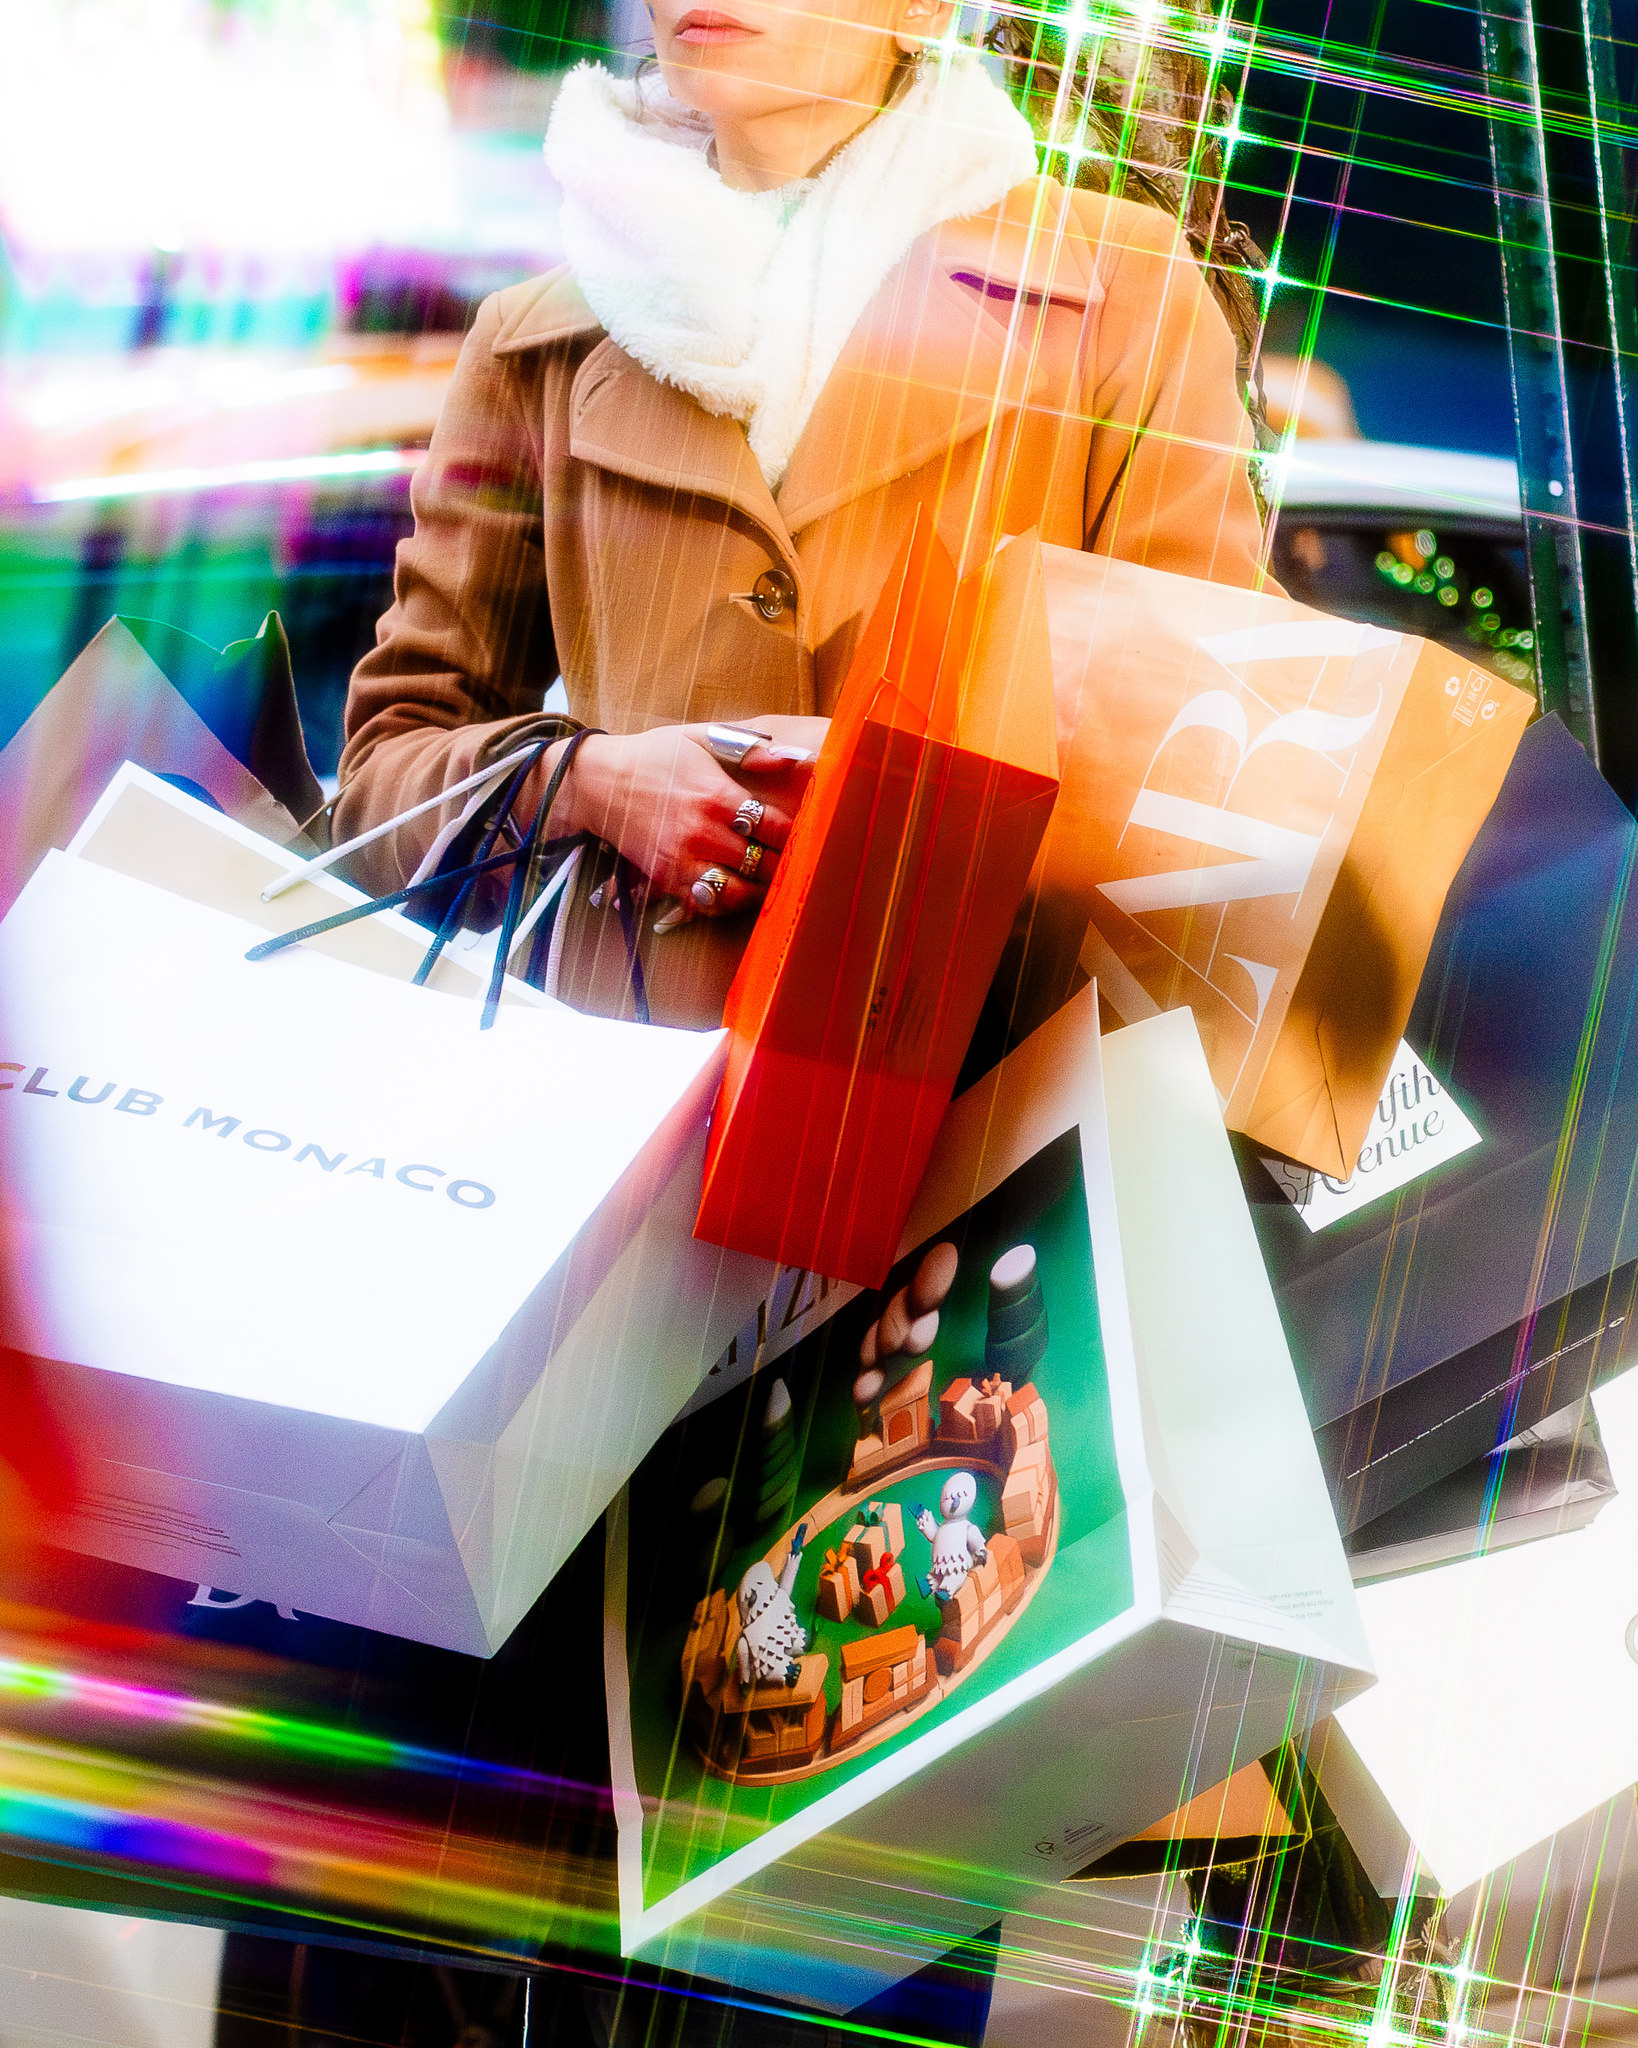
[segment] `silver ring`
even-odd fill
[[[766,849],[753,839],[747,843],[742,861],[738,872],[742,878],[749,880],[756,876]]]
[[[730,725],[713,723],[706,727],[706,744],[713,756],[726,765],[734,767],[740,766],[750,751],[758,744],[772,744],[772,735]]]
[[[731,824],[734,831],[748,839],[755,837],[765,814],[765,804],[753,797],[747,797],[739,805]]]
[[[710,891],[713,898],[719,900],[731,876],[719,866],[711,865],[703,871],[696,886],[702,885]]]

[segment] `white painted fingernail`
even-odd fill
[[[769,759],[785,764],[801,764],[813,762],[817,757],[808,750],[792,747],[774,747],[766,749]]]
[[[678,928],[689,920],[689,912],[685,905],[677,903],[653,924],[653,931],[657,934],[663,935]]]

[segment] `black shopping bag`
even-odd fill
[[[132,618],[112,617],[0,747],[0,911],[10,905],[48,847],[65,847],[124,760],[188,786],[241,822],[286,846],[301,840],[313,852],[322,844],[322,791],[307,759],[292,680],[288,643],[277,614],[269,612],[255,636],[220,651],[171,626]]]
[[[1562,724],[1548,717],[1527,732],[1499,798],[1452,887],[1407,1031],[1407,1042],[1476,1127],[1480,1142],[1318,1231],[1310,1231],[1253,1146],[1240,1145],[1242,1173],[1344,1530],[1356,1531],[1568,1404],[1633,1360],[1638,1259],[1638,898],[1633,871],[1638,827]]]

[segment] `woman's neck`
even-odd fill
[[[762,191],[816,176],[892,99],[907,67],[902,61],[884,60],[880,76],[856,99],[806,101],[738,123],[719,116],[714,120],[714,162],[725,184],[736,190]]]

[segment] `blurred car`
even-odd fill
[[[1534,635],[1517,469],[1509,459],[1357,439],[1298,439],[1267,464],[1263,486],[1274,516],[1272,558],[1274,572],[1292,597],[1327,612],[1454,646],[1521,687],[1534,686]]]
[[[0,408],[0,740],[4,739],[111,613],[162,619],[219,646],[253,631],[268,608],[279,610],[290,635],[310,756],[321,775],[334,772],[348,675],[390,600],[396,542],[410,530],[409,482],[429,439],[463,337],[445,332],[422,335],[337,335],[311,351],[146,348],[115,358],[61,360],[9,371]]]

